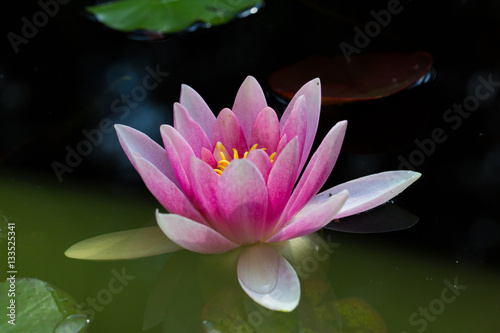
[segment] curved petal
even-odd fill
[[[347,124],[347,121],[340,121],[328,133],[309,162],[299,182],[294,190],[282,216],[279,228],[289,220],[294,215],[319,191],[330,174],[335,164],[340,151]]]
[[[220,223],[229,228],[239,244],[254,242],[261,239],[264,231],[267,227],[266,222],[266,216],[268,201],[268,195],[266,185],[261,173],[253,163],[244,159],[238,159],[232,161],[224,171],[220,177],[217,190],[217,197],[220,210],[225,221],[217,221],[213,222],[214,228],[218,230]]]
[[[267,182],[269,197],[268,216],[268,220],[275,221],[279,218],[286,204],[289,199],[296,181],[298,166],[299,168],[299,155],[298,138],[296,137],[291,140],[278,157],[273,166],[269,175]],[[268,230],[272,232],[273,230]]]
[[[273,236],[269,238],[266,242],[274,242],[283,241],[303,236],[314,232],[322,228],[335,218],[337,214],[348,198],[348,191],[345,190],[335,195],[331,196],[324,200],[312,200],[301,209],[289,222],[284,228]]]
[[[171,214],[161,214],[157,209],[156,214],[157,222],[161,229],[167,237],[180,246],[194,252],[210,254],[224,252],[238,247],[239,245],[232,242],[208,226],[201,224],[179,215]]]
[[[279,121],[276,113],[271,107],[266,107],[258,114],[253,125],[249,147],[253,146],[254,144],[258,144],[258,148],[266,148],[267,155],[270,155],[276,151],[280,137],[280,132]]]
[[[203,224],[207,224],[204,219],[188,199],[183,191],[171,181],[152,164],[143,158],[139,154],[135,154],[133,157],[135,165],[137,165],[138,171],[147,187],[165,209],[171,213],[181,215]]]
[[[236,96],[232,110],[237,117],[241,125],[247,144],[251,143],[251,134],[254,123],[257,116],[267,105],[266,99],[261,87],[255,78],[248,75],[240,87]]]
[[[360,178],[338,185],[315,196],[313,200],[318,201],[327,200],[330,195],[334,195],[339,192],[345,190],[349,190],[349,197],[345,204],[335,218],[344,217],[362,212],[374,208],[379,205],[384,203],[400,193],[420,177],[420,173],[412,171],[399,170],[397,171],[391,171],[374,174]]]
[[[192,186],[193,194],[196,204],[203,215],[208,219],[209,223],[211,221],[222,220],[218,205],[216,195],[217,189],[217,185],[219,178],[217,174],[209,165],[195,157],[191,155],[190,162],[189,173],[188,173],[190,182]]]
[[[212,149],[211,143],[205,132],[200,125],[191,118],[187,110],[179,103],[174,103],[174,127],[179,133],[189,144],[193,150],[195,155],[199,158],[201,155],[202,147],[210,150]]]
[[[300,298],[300,283],[297,275],[290,263],[271,248],[263,244],[259,244],[244,249],[239,258],[237,268],[238,280],[242,288],[247,294],[251,298],[257,303],[267,308],[272,310],[289,312],[294,310],[298,305]]]
[[[166,154],[181,188],[186,194],[189,199],[192,199],[192,193],[190,184],[186,174],[189,166],[189,160],[190,156],[194,156],[194,153],[191,147],[179,133],[172,127],[168,125],[162,125],[160,128],[161,135],[164,143]]]
[[[248,146],[245,139],[243,132],[238,119],[234,113],[226,108],[221,111],[217,117],[212,138],[212,144],[215,148],[217,142],[221,142],[224,146],[230,153],[232,156],[232,150],[233,148],[237,150],[239,155],[242,156],[248,150]]]
[[[297,171],[299,174],[308,157],[302,158],[304,145],[307,132],[307,114],[306,101],[304,96],[299,96],[296,101],[290,115],[287,120],[281,132],[281,136],[287,137],[291,140],[293,138],[297,136],[298,140],[299,155],[301,158],[300,163],[300,167]]]
[[[261,173],[263,177],[265,182],[267,183],[269,175],[270,172],[272,168],[272,163],[271,165],[270,159],[267,153],[261,149],[256,149],[251,151],[250,151],[246,159],[252,162],[257,168]]]
[[[140,154],[143,158],[147,160],[175,184],[179,187],[179,185],[174,172],[165,154],[165,150],[153,140],[143,133],[128,126],[118,124],[114,126],[118,136],[121,145],[129,159],[138,172],[139,171],[134,161],[133,156],[136,153]]]
[[[104,234],[81,241],[73,245],[65,251],[65,255],[70,258],[89,260],[115,260],[141,258],[155,255],[173,252],[182,248],[166,237],[159,227],[154,226]]]
[[[208,138],[212,138],[213,129],[215,122],[215,116],[201,96],[193,89],[187,85],[183,84],[181,87],[180,104],[182,104],[188,111],[192,119],[202,127],[206,134]]]
[[[302,86],[289,103],[280,121],[280,125],[282,130],[298,98],[303,95],[306,97],[307,121],[307,131],[301,161],[306,161],[312,147],[318,126],[321,104],[321,86],[319,78],[315,78]]]

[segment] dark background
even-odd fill
[[[30,20],[40,8],[36,1],[9,2],[0,14],[0,171],[7,175],[46,175],[55,187],[82,180],[99,184],[104,192],[118,189],[149,195],[119,146],[114,133],[105,134],[91,152],[59,179],[53,169],[54,162],[65,163],[68,147],[75,149],[84,136],[81,131],[99,128],[100,121],[105,118],[137,128],[160,142],[159,125],[172,122],[172,104],[178,100],[181,83],[187,83],[202,95],[214,112],[231,106],[238,87],[247,75],[255,75],[268,95],[268,103],[281,112],[285,108],[270,92],[267,80],[274,71],[315,54],[341,55],[339,42],[353,43],[355,25],[361,28],[373,19],[369,11],[387,9],[387,1],[335,1],[307,0],[297,1],[271,0],[256,14],[221,26],[182,33],[155,41],[137,40],[128,35],[105,28],[87,15],[84,9],[91,1],[72,1],[60,7],[57,14],[31,38],[15,52],[7,36],[11,32],[21,35],[24,16]],[[319,138],[340,119],[347,118],[350,123],[344,149],[328,185],[376,172],[400,168],[401,158],[408,159],[419,148],[415,141],[428,142],[435,128],[443,129],[447,140],[429,147],[425,157],[412,165],[423,177],[395,201],[421,219],[417,225],[405,231],[372,236],[420,251],[429,251],[457,261],[467,261],[497,269],[500,238],[499,200],[500,170],[500,108],[497,90],[455,129],[442,119],[446,110],[473,94],[480,76],[499,81],[500,39],[500,4],[495,1],[407,1],[401,1],[402,13],[392,16],[390,24],[363,49],[363,53],[397,51],[426,51],[435,58],[430,82],[386,98],[322,110]],[[139,84],[146,73],[146,66],[170,73],[162,83],[123,119],[111,107],[113,102]]]

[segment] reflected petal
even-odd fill
[[[116,232],[101,235],[81,241],[73,245],[65,251],[65,255],[70,258],[90,260],[108,260],[129,259],[145,257],[172,252],[179,250],[181,247],[170,240],[165,235],[157,226],[143,228]]]
[[[289,312],[294,310],[298,305],[300,298],[300,283],[297,275],[291,264],[271,248],[263,244],[260,244],[244,250],[240,257],[237,270],[239,282],[242,288],[247,294],[251,298],[257,303],[269,309],[273,310]],[[277,267],[277,274],[272,271],[270,267]],[[274,282],[269,279],[276,279]],[[264,285],[259,285],[260,281]],[[274,288],[270,288],[274,283]]]

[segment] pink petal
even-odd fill
[[[298,138],[294,137],[288,144],[275,161],[267,182],[269,197],[268,215],[267,218],[271,221],[276,221],[281,214],[286,204],[290,198],[297,176],[297,172],[299,165],[299,155]],[[269,230],[271,233],[273,230]]]
[[[186,174],[189,166],[189,160],[190,156],[194,156],[194,153],[191,147],[177,131],[172,127],[168,125],[162,125],[160,128],[161,135],[163,139],[167,157],[178,181],[182,190],[186,193],[187,196],[191,201],[192,197],[192,193],[190,184]]]
[[[196,122],[202,127],[206,134],[208,138],[212,138],[213,129],[215,122],[215,116],[203,99],[196,91],[187,85],[183,84],[181,88],[180,104],[182,104],[188,111],[192,119]]]
[[[276,151],[277,147],[280,137],[280,132],[279,121],[275,111],[271,107],[266,107],[258,114],[253,125],[251,134],[251,138],[249,146],[253,146],[254,144],[258,144],[258,148],[267,148],[267,154],[270,155]]]
[[[391,171],[374,174],[360,178],[338,185],[315,196],[313,200],[326,200],[330,195],[334,195],[339,192],[345,190],[349,190],[349,197],[344,205],[336,217],[339,218],[363,212],[384,203],[399,194],[422,175],[417,172],[400,170],[398,171]]]
[[[195,155],[199,158],[201,155],[202,147],[210,150],[212,149],[211,143],[209,139],[204,131],[200,125],[191,118],[187,110],[179,103],[174,103],[174,127],[179,133],[189,144],[193,150]]]
[[[219,178],[218,174],[206,163],[191,155],[190,162],[190,166],[188,175],[192,188],[195,201],[201,213],[210,221],[215,221],[222,220],[221,214],[219,210],[216,194],[217,190],[217,185]],[[228,234],[228,230],[218,230],[224,234]]]
[[[241,157],[248,150],[248,146],[245,139],[243,132],[237,117],[230,109],[224,108],[219,114],[216,120],[212,140],[212,144],[215,148],[216,143],[220,141],[232,156],[232,148],[236,149]]]
[[[118,124],[114,126],[115,128],[121,145],[129,159],[138,172],[139,171],[134,161],[133,155],[137,153],[139,154],[157,168],[162,173],[176,185],[178,186],[178,182],[176,178],[173,170],[165,154],[165,150],[153,140],[143,133],[125,125],[118,125]]]
[[[202,148],[201,157],[202,160],[209,165],[214,169],[217,167],[217,162],[212,152],[205,148]]]
[[[247,159],[253,163],[261,173],[263,177],[265,182],[267,182],[272,166],[270,159],[267,153],[261,149],[255,149],[248,154]]]
[[[345,190],[335,195],[326,197],[321,200],[315,200],[316,197],[307,203],[289,222],[283,229],[273,236],[269,238],[266,242],[274,242],[283,241],[303,236],[314,232],[322,228],[335,218],[337,214],[348,198],[348,191]]]
[[[277,159],[279,155],[280,155],[282,151],[285,147],[288,142],[288,137],[285,132],[279,141],[276,152],[275,159]]]
[[[307,105],[304,95],[297,98],[291,113],[281,131],[281,136],[287,138],[291,139],[297,136],[298,140],[299,156],[302,157],[303,150],[307,131]],[[297,172],[300,172],[307,158],[307,156],[302,160],[300,162],[300,167]]]
[[[255,78],[251,76],[248,76],[241,85],[236,96],[232,110],[237,117],[241,125],[247,144],[251,142],[251,134],[254,123],[257,116],[267,105],[266,99],[261,87]]]
[[[300,283],[297,274],[291,265],[273,249],[263,244],[259,244],[244,249],[239,258],[237,268],[238,280],[242,288],[247,294],[251,298],[257,303],[269,309],[273,310],[289,312],[294,310],[298,305],[300,298]]]
[[[315,138],[319,120],[321,104],[321,87],[319,77],[310,81],[300,88],[288,105],[280,121],[281,130],[283,128],[288,118],[291,114],[293,108],[297,100],[300,96],[304,95],[306,99],[307,119],[307,130],[301,161],[304,161],[300,164],[303,166],[308,157]]]
[[[200,223],[206,224],[205,220],[193,206],[184,193],[175,184],[150,162],[138,154],[133,155],[133,163],[137,168],[142,178],[150,192],[154,195],[163,207],[173,214],[181,215]]]
[[[267,188],[261,173],[253,163],[244,159],[238,159],[231,162],[221,175],[218,183],[217,196],[220,210],[225,219],[222,223],[229,228],[239,244],[254,242],[260,240],[263,235],[263,231],[266,226],[266,216],[268,200]],[[212,222],[215,229],[219,230],[220,223]]]
[[[285,223],[294,215],[319,191],[330,174],[335,164],[340,151],[347,124],[346,120],[339,122],[331,129],[322,142],[308,164],[299,182],[294,190],[290,199],[281,218],[281,224]]]
[[[157,223],[160,227],[167,237],[180,246],[194,252],[210,254],[224,252],[238,247],[238,245],[230,241],[208,226],[200,224],[185,217],[172,214],[161,214],[157,209],[156,214]]]

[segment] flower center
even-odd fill
[[[216,148],[219,151],[221,159],[217,162],[217,167],[213,170],[220,176],[224,170],[230,163],[223,152],[225,149],[222,143],[218,142]],[[258,144],[254,144],[250,149],[250,150],[245,152],[243,156],[243,158],[247,158],[248,154],[253,150],[257,149]],[[236,149],[234,148],[232,149],[233,153],[233,160],[235,159],[239,159],[239,155]],[[276,151],[269,156],[271,164],[272,163],[273,163],[276,153]],[[262,148],[262,150],[267,150],[266,148]]]

